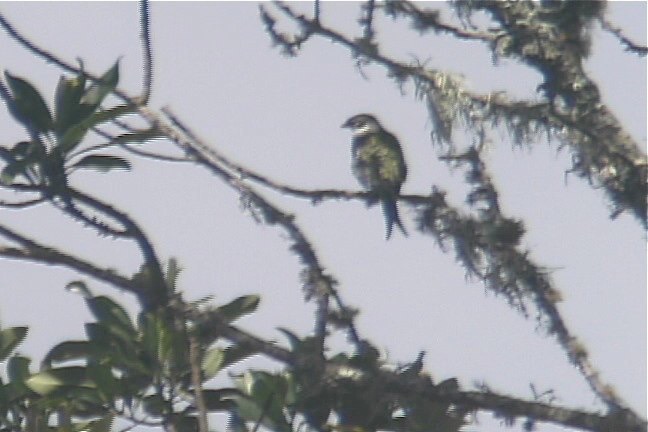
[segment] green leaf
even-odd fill
[[[157,359],[158,357],[159,341],[159,319],[154,313],[150,312],[140,313],[138,320],[138,328],[141,336],[140,338],[143,349],[148,355],[149,357]]]
[[[15,118],[29,129],[38,132],[45,133],[52,130],[52,118],[48,108],[43,98],[40,94],[30,83],[23,79],[12,75],[5,70],[5,76],[12,93],[12,98],[7,102],[10,111]]]
[[[2,152],[2,158],[7,161],[7,165],[5,166],[0,174],[0,183],[6,185],[12,184],[14,180],[17,176],[24,175],[27,179],[31,180],[35,173],[31,167],[43,161],[46,157],[45,150],[41,144],[32,142],[23,141],[18,143],[11,149]]]
[[[45,364],[49,365],[53,362],[62,362],[70,360],[87,359],[93,351],[92,347],[88,341],[67,341],[60,343],[52,348],[45,357],[43,361]]]
[[[97,107],[92,107],[91,111],[78,115],[79,122],[70,126],[66,131],[59,136],[57,144],[57,148],[64,154],[68,153],[78,146],[78,145],[84,137],[88,130],[102,123],[113,120],[130,113],[135,112],[135,108],[130,105],[120,105],[104,110],[95,112]],[[86,106],[86,110],[90,109]]]
[[[187,415],[180,415],[174,418],[174,427],[177,432],[194,432],[198,430],[198,421],[196,417]]]
[[[92,111],[98,107],[106,96],[116,88],[119,80],[119,59],[113,66],[101,76],[100,80],[91,85],[81,98],[80,103],[89,107],[93,107]]]
[[[284,414],[285,400],[288,384],[283,376],[274,375],[261,371],[246,371],[242,377],[236,380],[237,385],[243,393],[249,396],[237,398],[237,404],[241,417],[249,421],[257,421],[261,418],[263,425],[272,430],[282,432],[290,432],[291,428]]]
[[[28,332],[28,327],[12,327],[0,331],[0,361],[5,360],[13,351],[18,345],[22,343]]]
[[[75,425],[76,426],[75,430],[82,432],[110,432],[112,429],[112,425],[115,417],[111,414],[107,414],[98,420],[94,420]]]
[[[102,416],[108,414],[108,411],[104,405],[105,401],[100,396],[95,386],[89,384],[86,386],[65,386],[47,399],[51,399],[65,400],[65,405],[69,407],[70,414],[80,417],[89,418]]]
[[[106,365],[95,363],[89,363],[87,369],[88,376],[96,385],[99,394],[104,402],[109,402],[114,400],[115,396],[120,393],[120,388],[119,381],[113,376],[111,367]]]
[[[226,348],[213,348],[208,350],[203,360],[202,366],[203,372],[208,379],[213,377],[220,371],[242,360],[258,353],[257,350],[249,346],[232,345]]]
[[[103,172],[107,172],[114,169],[123,169],[130,170],[131,166],[127,160],[120,157],[109,155],[94,154],[83,157],[82,159],[71,165],[72,168],[83,169],[94,169]]]
[[[150,415],[156,417],[162,415],[166,411],[167,407],[167,403],[161,395],[157,394],[153,394],[146,396],[142,399],[143,405],[145,412]]]
[[[85,282],[81,280],[76,280],[68,283],[65,287],[66,290],[80,295],[85,298],[93,297],[92,293]]]
[[[87,372],[85,367],[77,366],[66,367],[54,369],[50,369],[33,375],[26,381],[27,386],[40,395],[47,395],[57,390],[68,387],[68,391],[74,388],[79,388],[94,389],[96,385],[87,378]]]
[[[212,348],[206,352],[202,362],[202,368],[205,378],[209,379],[213,377],[221,370],[225,360],[225,350],[221,348]]]
[[[284,328],[280,327],[276,329],[278,330],[284,334],[288,340],[290,345],[292,349],[292,351],[297,351],[301,348],[302,344],[302,340],[294,333]]]
[[[61,77],[57,86],[55,98],[55,123],[54,127],[58,137],[60,136],[71,126],[81,122],[84,118],[79,108],[80,100],[85,91],[86,80],[84,74],[79,74],[77,77],[68,79],[64,76]]]
[[[161,362],[166,362],[172,360],[174,351],[183,351],[183,349],[176,346],[177,340],[174,336],[173,332],[165,322],[165,320],[157,314],[153,313],[147,313],[140,316],[140,327],[142,335],[142,344],[149,357]]]
[[[7,373],[11,382],[14,383],[21,383],[25,381],[30,375],[29,366],[31,359],[21,356],[14,356],[9,358],[7,366]]]
[[[244,315],[252,313],[257,309],[260,301],[260,296],[256,295],[248,295],[246,296],[242,296],[225,305],[219,307],[217,310],[227,322],[232,322]]]
[[[168,260],[166,269],[165,278],[167,283],[173,292],[176,287],[178,278],[182,270],[183,270],[178,261],[178,260],[172,257]]]
[[[84,325],[86,334],[90,342],[94,344],[98,347],[103,347],[109,350],[112,336],[105,326],[98,323],[87,323]]]
[[[207,410],[212,412],[217,411],[228,411],[237,406],[232,398],[241,396],[241,392],[239,390],[231,388],[223,388],[221,389],[211,389],[203,390],[202,394]]]
[[[120,327],[115,325],[111,327],[102,323],[87,323],[85,326],[86,332],[92,345],[93,352],[93,356],[116,366],[122,369],[128,369],[132,372],[142,373],[147,375],[151,373],[151,369],[154,365],[148,360],[142,358],[140,345],[137,335],[132,335]]]
[[[26,164],[22,161],[15,161],[15,162],[4,167],[0,173],[0,184],[7,186],[13,184],[15,178],[19,175],[23,174],[26,168]]]
[[[22,141],[15,144],[12,148],[8,148],[0,146],[0,156],[7,164],[12,163],[20,159],[24,158],[25,155],[28,154],[31,147],[31,142],[26,141]]]
[[[140,132],[126,133],[118,136],[111,142],[118,144],[137,144],[144,143],[158,138],[162,138],[165,136],[156,128],[150,128]]]
[[[91,311],[98,321],[110,329],[122,330],[119,333],[124,335],[129,340],[135,337],[135,330],[128,314],[121,306],[106,296],[96,296],[85,300]]]
[[[111,328],[103,324],[97,323],[88,323],[84,325],[92,346],[93,352],[93,356],[97,358],[123,368],[129,369],[140,373],[149,374],[152,366],[149,361],[141,358],[141,350],[136,336],[131,337],[121,329],[115,326]]]

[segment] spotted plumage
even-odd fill
[[[407,233],[398,214],[397,200],[401,187],[407,176],[407,169],[400,144],[395,136],[383,128],[374,116],[367,114],[359,114],[348,119],[341,127],[352,129],[353,134],[352,145],[352,170],[359,182],[366,190],[375,193],[376,199],[381,201],[386,223],[386,239],[390,238],[395,223],[406,237]]]

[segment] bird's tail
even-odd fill
[[[382,202],[382,206],[386,224],[386,239],[388,240],[391,236],[394,224],[396,224],[403,234],[404,234],[407,238],[408,234],[405,228],[400,219],[396,200],[391,198],[385,198],[381,200]]]

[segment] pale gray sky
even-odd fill
[[[379,66],[366,67],[367,81],[358,74],[347,50],[319,38],[309,42],[298,58],[288,59],[272,48],[258,17],[257,2],[154,2],[151,11],[155,68],[152,107],[169,106],[209,143],[231,158],[278,181],[298,187],[359,189],[349,169],[349,135],[338,126],[353,113],[373,112],[401,139],[410,171],[403,192],[426,194],[434,184],[449,191],[449,200],[458,205],[463,199],[462,172],[451,172],[434,157],[425,107],[416,101],[411,86],[402,95]],[[442,254],[432,238],[415,232],[412,212],[401,210],[411,235],[407,240],[395,234],[390,242],[384,242],[382,214],[357,202],[327,202],[317,205],[264,190],[264,195],[294,213],[331,273],[338,279],[345,302],[362,308],[358,330],[379,345],[395,363],[413,360],[419,350],[427,350],[427,370],[438,380],[458,375],[464,387],[483,380],[496,391],[530,398],[529,383],[542,390],[554,389],[561,403],[590,410],[599,408],[580,375],[568,363],[559,345],[536,330],[534,320],[526,320],[476,283],[468,283],[451,255]],[[496,135],[488,160],[506,213],[526,221],[528,230],[524,242],[537,262],[553,269],[553,278],[565,299],[559,307],[570,327],[585,343],[604,380],[612,384],[633,408],[646,415],[646,250],[643,229],[628,214],[610,222],[602,192],[563,172],[570,167],[568,153],[539,142],[532,150],[512,150],[509,141]],[[141,222],[164,258],[177,257],[185,269],[180,282],[189,299],[213,294],[221,303],[247,292],[264,296],[258,313],[241,321],[242,327],[279,340],[278,325],[305,335],[311,329],[312,307],[303,303],[298,280],[298,263],[278,229],[259,225],[241,211],[236,194],[200,168],[133,159],[133,172],[78,175],[74,184],[122,207]],[[81,57],[89,71],[102,72],[122,55],[120,87],[135,94],[141,82],[137,2],[1,3],[6,18],[38,44],[69,61]],[[80,298],[63,290],[66,283],[79,277],[68,271],[1,260],[0,265],[0,316],[3,326],[30,325],[32,329],[22,351],[37,358],[60,339],[83,337],[83,323],[90,318]],[[504,89],[519,97],[534,97],[540,75],[508,60],[495,69],[485,47],[434,35],[419,37],[400,23],[380,19],[377,31],[387,53],[409,61],[414,55],[436,68],[463,73],[472,88],[483,92]],[[628,53],[610,35],[595,31],[592,55],[586,67],[599,84],[606,102],[642,146],[646,144],[646,60]],[[45,242],[61,246],[121,270],[136,270],[138,255],[130,245],[100,237],[44,207],[26,212],[3,211],[3,221]],[[26,52],[2,33],[0,39],[1,67],[34,83],[51,98],[61,71]],[[609,16],[632,40],[646,44],[646,3],[612,2]],[[352,35],[356,28],[357,3],[323,3],[323,21]],[[23,131],[0,109],[1,144],[23,140]],[[127,295],[106,291],[120,300],[131,302]],[[308,12],[310,5],[302,2],[298,7]]]

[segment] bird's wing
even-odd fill
[[[396,138],[390,134],[385,132],[371,137],[364,153],[364,158],[375,171],[375,179],[378,184],[394,188],[397,192],[406,176],[406,167],[401,148]]]

